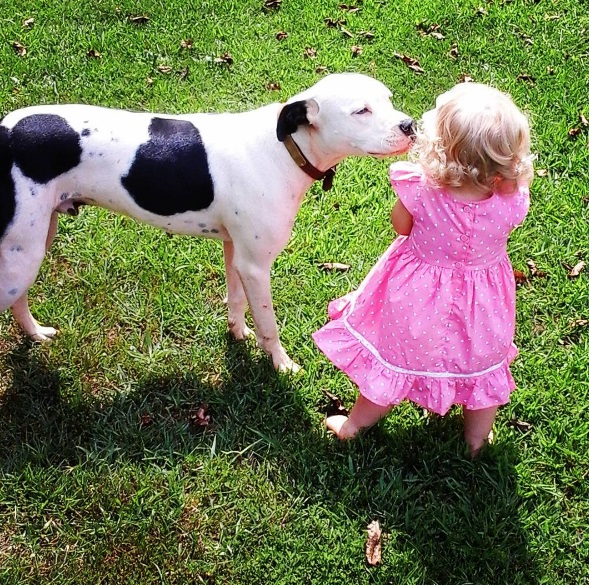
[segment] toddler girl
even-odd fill
[[[330,303],[328,311],[331,321],[312,335],[315,342],[328,358],[359,386],[360,395],[348,416],[328,416],[326,426],[341,439],[353,438],[361,429],[372,426],[404,398],[442,416],[455,404],[463,405],[465,438],[474,457],[488,439],[498,407],[508,402],[515,385],[508,366],[518,352],[513,343],[515,324],[515,281],[506,249],[509,233],[525,219],[529,206],[529,186],[532,176],[529,123],[507,95],[482,84],[462,83],[438,98],[435,109],[423,115],[423,126],[411,155],[416,163],[398,162],[390,167],[390,181],[399,199],[390,214],[393,226],[399,236],[379,260],[356,291]]]

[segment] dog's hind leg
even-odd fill
[[[247,300],[241,280],[234,266],[234,246],[232,241],[223,241],[227,292],[228,321],[229,329],[236,340],[242,340],[252,335],[252,331],[248,328],[245,322],[245,313],[247,305]]]
[[[12,304],[11,309],[14,317],[26,334],[38,341],[49,341],[57,334],[57,330],[52,327],[45,327],[41,325],[35,320],[30,311],[28,300],[28,287],[21,296]],[[45,245],[45,252],[48,250],[57,232],[58,215],[56,211],[52,212]],[[29,267],[34,269],[35,273],[32,278],[34,279],[44,255],[43,253],[37,266]]]

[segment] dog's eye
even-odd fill
[[[370,113],[372,111],[367,107],[365,107],[353,113],[356,115],[362,115]]]

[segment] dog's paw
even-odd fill
[[[244,325],[240,327],[234,326],[230,328],[231,333],[236,341],[243,341],[253,336],[254,332],[245,325]]]
[[[296,363],[289,358],[284,361],[275,366],[276,370],[281,373],[286,374],[290,373],[295,374],[301,371],[301,366]]]
[[[49,327],[38,326],[35,331],[31,336],[33,340],[40,342],[49,342],[53,340],[57,336],[58,332],[55,328]]]

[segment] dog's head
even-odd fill
[[[407,151],[413,142],[415,131],[414,121],[407,115],[395,109],[390,101],[391,93],[385,85],[370,77],[361,74],[348,73],[329,75],[307,90],[291,98],[283,108],[279,116],[277,127],[277,137],[282,142],[287,135],[296,133],[300,129],[306,129],[321,150],[343,158],[351,155],[382,157],[399,155]]]

